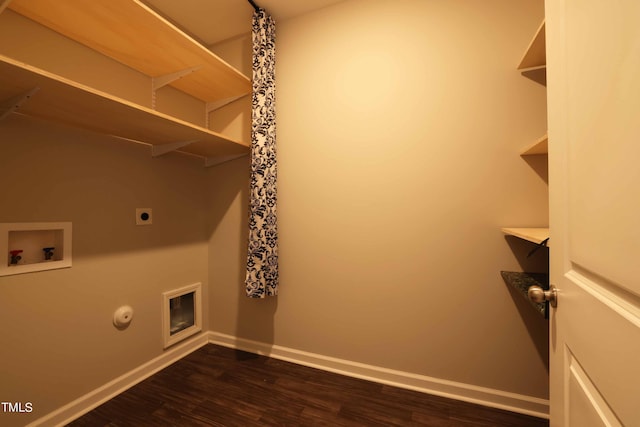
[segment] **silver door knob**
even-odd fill
[[[549,290],[545,290],[539,286],[534,285],[528,288],[528,296],[530,300],[536,303],[540,303],[548,301],[552,307],[557,307],[557,290],[555,286],[551,285]]]

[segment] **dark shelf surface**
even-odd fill
[[[549,275],[542,273],[512,272],[508,271],[501,271],[502,279],[508,284],[517,290],[541,315],[548,319],[548,302],[542,303],[535,303],[530,300],[528,296],[528,289],[532,286],[539,286],[545,290],[549,290]]]

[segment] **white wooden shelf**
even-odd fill
[[[102,92],[10,58],[0,55],[0,110],[0,117],[3,112],[9,111],[46,120],[51,120],[65,124],[156,146],[171,145],[177,143],[188,144],[176,150],[208,158],[210,164],[249,153],[249,143],[232,140],[220,134],[173,117]],[[23,102],[10,102],[27,93],[33,93]]]
[[[203,101],[210,102],[235,98],[251,92],[251,80],[238,71],[138,0],[66,0],[62,1],[40,0],[12,0],[9,4],[10,9],[151,77],[167,81],[170,85]]]
[[[546,134],[537,140],[532,144],[526,148],[521,152],[521,156],[535,155],[539,155],[548,154],[548,135]]]
[[[549,238],[549,228],[502,228],[502,232],[507,235],[511,235],[536,244],[539,244]]]

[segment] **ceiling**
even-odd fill
[[[206,45],[211,45],[250,32],[250,25],[253,8],[247,0],[142,0],[148,5],[185,32]],[[277,22],[316,10],[345,0],[254,0],[257,5],[267,11]]]

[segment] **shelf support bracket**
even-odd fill
[[[171,143],[161,144],[151,146],[152,150],[152,157],[158,157],[170,152],[177,150],[185,146],[189,145],[198,141],[199,140],[189,140],[185,141],[179,141]]]
[[[0,14],[7,8],[11,1],[12,0],[4,0],[0,1]]]
[[[154,77],[152,77],[152,109],[156,109],[156,91],[161,88],[177,80],[198,70],[201,66],[196,66],[165,75]]]
[[[219,165],[239,158],[244,157],[249,155],[249,152],[244,154],[236,154],[232,155],[222,156],[209,157],[205,158],[205,167],[210,167]]]
[[[154,93],[158,89],[163,87],[183,77],[196,71],[201,67],[197,66],[172,73],[160,76],[154,77],[152,79],[152,86]]]
[[[249,95],[250,94],[245,94],[241,95],[227,98],[220,100],[208,102],[206,104],[206,113],[209,114],[209,113],[229,104],[237,100]]]
[[[0,121],[10,114],[17,111],[20,107],[28,101],[39,89],[39,87],[35,87],[30,90],[16,96],[5,101],[0,103]]]

